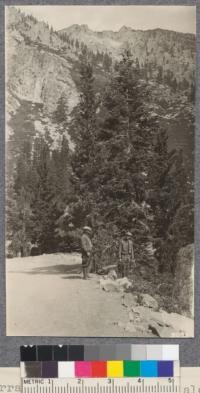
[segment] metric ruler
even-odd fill
[[[51,379],[47,378],[43,379],[39,378],[21,378],[22,384],[22,393],[180,393],[180,377],[176,377],[174,378],[116,378],[110,379],[104,378],[83,378],[79,379],[75,378],[55,378]]]

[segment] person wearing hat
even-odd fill
[[[119,245],[119,267],[118,265],[119,274],[123,277],[127,276],[132,270],[133,266],[135,266],[135,261],[133,247],[132,235],[131,232],[127,231],[123,231],[123,235]]]
[[[91,239],[92,228],[88,226],[85,226],[83,229],[83,233],[81,237],[81,243],[82,259],[83,277],[85,279],[89,278],[89,274],[88,274],[90,270],[91,258],[92,247],[93,247]]]

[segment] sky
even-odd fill
[[[128,5],[122,6],[56,6],[58,5],[47,6],[18,6],[17,8],[26,13],[31,14],[37,18],[38,20],[48,22],[56,31],[67,27],[73,24],[87,24],[89,28],[96,31],[109,30],[117,31],[124,25],[136,30],[139,29],[143,30],[159,28],[177,31],[187,33],[196,33],[196,6],[190,6],[130,6]]]

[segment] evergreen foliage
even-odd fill
[[[52,123],[60,143],[54,148],[47,129],[46,135],[27,139],[22,146],[18,146],[15,154],[16,164],[13,168],[13,174],[7,185],[7,229],[10,255],[28,255],[33,246],[41,253],[78,250],[80,233],[83,224],[93,226],[94,236],[94,256],[97,269],[104,264],[116,263],[119,238],[123,229],[130,230],[133,235],[136,262],[143,272],[153,274],[158,267],[159,272],[174,271],[177,252],[183,246],[193,241],[193,186],[190,175],[186,169],[181,151],[170,151],[167,136],[167,132],[151,104],[152,96],[151,85],[147,82],[148,77],[153,71],[149,65],[140,66],[139,61],[134,61],[129,49],[125,50],[120,61],[113,66],[108,54],[98,52],[94,56],[84,44],[71,40],[67,36],[63,37],[80,52],[80,100],[70,115],[65,95],[61,94],[52,117]],[[102,61],[107,80],[106,87],[97,95],[93,68]],[[185,113],[186,123],[192,127],[192,114],[185,104]],[[76,147],[72,153],[69,148],[67,136],[69,133]],[[162,83],[166,77],[160,67],[157,77],[158,83]],[[176,109],[177,116],[182,116],[182,103]],[[169,84],[171,76],[168,72]]]

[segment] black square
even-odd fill
[[[78,361],[84,360],[84,346],[82,345],[70,345],[69,348],[69,360],[71,361],[80,360]]]
[[[40,361],[49,361],[53,360],[53,347],[49,345],[39,345],[41,346],[37,346],[37,360]]]
[[[36,361],[36,346],[21,346],[20,349],[20,359],[22,362],[31,361]]]
[[[69,360],[68,353],[68,346],[66,345],[59,346],[57,345],[58,346],[53,346],[53,359],[59,361],[65,361]]]

